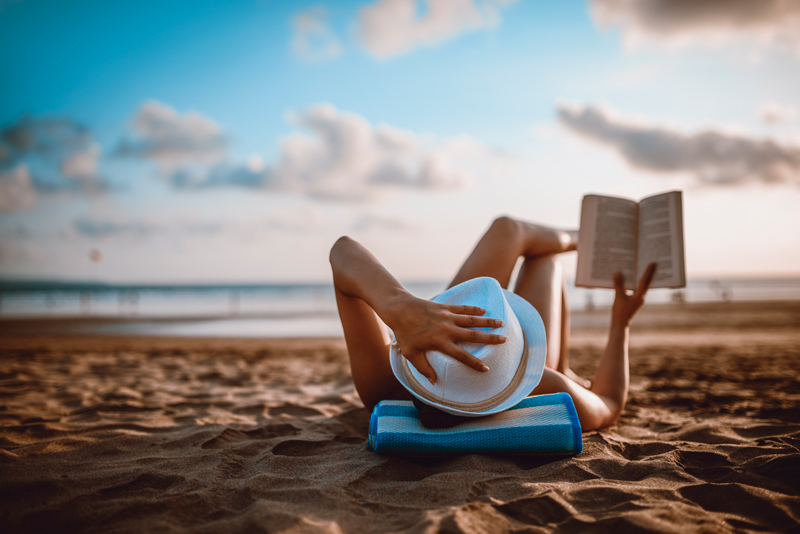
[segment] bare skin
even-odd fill
[[[565,291],[566,284],[561,265],[556,258],[556,254],[575,250],[577,245],[577,232],[558,230],[501,216],[495,221],[480,240],[451,283],[450,287],[478,276],[488,276],[497,279],[503,288],[508,289],[511,274],[520,255],[524,259],[513,291],[527,300],[537,309],[544,323],[548,345],[546,366],[559,371],[585,387],[589,387],[590,383],[574,374],[569,367],[568,340],[569,330],[569,311],[567,307]]]
[[[555,254],[576,249],[576,234],[516,220],[502,216],[494,222],[478,243],[452,282],[451,286],[479,276],[489,276],[497,279],[504,288],[508,286],[512,271],[519,257],[524,258],[514,291],[532,304],[542,316],[548,340],[546,367],[541,381],[531,394],[567,392],[573,399],[583,430],[601,428],[614,423],[624,409],[629,385],[628,358],[628,336],[631,319],[642,305],[655,269],[653,264],[646,271],[636,292],[630,295],[625,292],[620,274],[615,278],[616,292],[608,343],[600,360],[592,386],[569,370],[567,345],[569,328],[569,313],[566,305],[563,272]],[[471,328],[502,326],[495,318],[483,317],[485,310],[470,306],[443,305],[413,296],[391,275],[369,251],[348,237],[341,237],[333,247],[330,256],[337,302],[347,344],[353,378],[358,394],[368,409],[384,399],[410,399],[409,395],[392,374],[388,355],[391,341],[385,324],[394,332],[404,356],[433,383],[437,377],[425,358],[425,351],[438,350],[479,371],[490,372],[482,363],[457,345],[458,341],[498,344],[506,341],[502,336],[476,331]]]

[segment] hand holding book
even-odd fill
[[[614,283],[616,295],[612,309],[612,325],[617,325],[623,327],[629,326],[633,317],[644,303],[644,298],[653,280],[657,267],[656,263],[652,263],[647,266],[636,290],[632,294],[628,294],[625,288],[624,277],[620,271],[614,274]]]

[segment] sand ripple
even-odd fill
[[[3,531],[112,531],[410,532],[593,532],[597,531],[726,532],[800,531],[800,355],[796,346],[648,347],[635,351],[631,405],[617,426],[584,435],[585,451],[578,457],[553,460],[475,455],[437,459],[385,458],[365,450],[368,415],[353,392],[341,341],[193,342],[174,340],[30,340],[5,343],[0,362],[0,525]],[[587,346],[574,351],[578,369],[587,375],[600,350]]]

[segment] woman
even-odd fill
[[[614,280],[616,292],[608,341],[591,384],[577,376],[569,369],[568,352],[569,319],[562,266],[555,255],[576,249],[578,232],[562,231],[501,216],[494,221],[460,269],[449,287],[480,276],[493,277],[506,289],[513,269],[520,255],[525,258],[513,291],[533,304],[542,317],[547,337],[546,366],[541,380],[531,395],[566,392],[572,396],[583,431],[609,426],[618,419],[626,404],[629,382],[628,343],[630,321],[641,306],[655,271],[655,264],[649,266],[632,296],[625,291],[622,275],[617,272]],[[505,341],[501,336],[471,329],[497,326],[494,318],[482,316],[484,311],[476,307],[445,305],[414,297],[362,246],[348,237],[342,237],[333,246],[330,256],[337,302],[349,355],[352,375],[357,392],[368,410],[383,399],[411,399],[394,376],[389,361],[390,337],[385,325],[392,329],[403,354],[419,372],[433,383],[437,377],[424,356],[427,350],[438,350],[479,371],[488,372],[482,363],[457,345],[458,341],[498,344]]]

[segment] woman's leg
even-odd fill
[[[530,257],[554,254],[574,250],[576,244],[571,233],[517,220],[507,217],[498,217],[477,244],[456,275],[449,287],[480,276],[496,278],[502,287],[508,288],[511,275],[519,256]]]
[[[569,364],[569,338],[571,325],[570,316],[570,312],[566,296],[567,294],[566,280],[562,277],[561,300],[561,323],[560,332],[561,336],[560,353],[560,358],[556,370],[563,373],[571,372]]]
[[[568,357],[564,358],[567,347],[564,337],[568,334],[569,325],[568,310],[565,305],[563,268],[555,258],[555,254],[576,249],[576,234],[505,217],[497,218],[478,243],[457,274],[450,286],[481,276],[488,276],[497,279],[504,288],[508,287],[510,277],[518,258],[522,256],[525,260],[521,268],[514,291],[527,300],[538,310],[545,326],[548,343],[547,366],[563,372],[585,384],[584,380],[574,375],[568,368]]]
[[[525,259],[520,270],[514,292],[523,297],[535,307],[541,317],[545,327],[547,346],[546,367],[553,369],[559,369],[562,352],[561,347],[562,337],[561,333],[562,321],[562,301],[563,267],[553,254],[528,258]]]
[[[526,258],[520,271],[514,291],[527,300],[536,308],[542,318],[545,328],[548,343],[546,365],[547,367],[558,371],[585,387],[589,387],[590,382],[576,375],[569,367],[569,351],[568,340],[570,324],[569,311],[566,299],[566,283],[561,262],[553,255]]]

